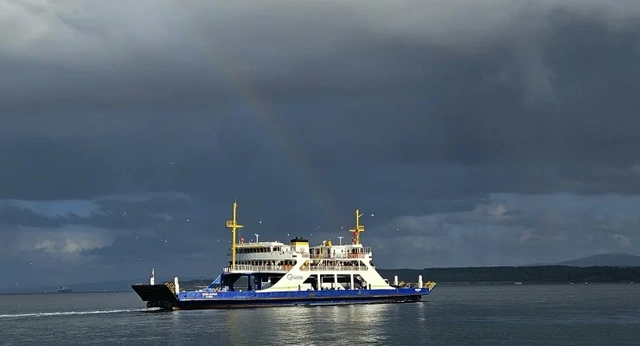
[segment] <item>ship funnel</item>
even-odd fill
[[[149,280],[149,284],[152,285],[156,284],[155,283],[155,277],[154,268],[152,268],[151,275]]]
[[[174,276],[174,282],[176,296],[180,291],[179,288],[179,281],[177,276]]]
[[[394,276],[393,284],[394,286],[398,286],[398,276]]]
[[[418,278],[418,284],[419,288],[422,288],[423,286],[423,282],[422,275],[419,275]]]

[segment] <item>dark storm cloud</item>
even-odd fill
[[[40,198],[87,197],[130,190],[137,192],[172,190],[213,193],[213,180],[266,181],[260,186],[274,186],[282,165],[305,165],[326,175],[325,187],[355,161],[370,165],[394,163],[479,166],[479,183],[491,191],[542,192],[565,190],[589,193],[639,191],[638,183],[621,184],[615,175],[598,176],[600,167],[626,168],[638,160],[639,137],[633,130],[640,127],[638,116],[638,26],[631,21],[638,13],[634,7],[620,18],[613,5],[568,3],[557,6],[478,6],[484,12],[496,11],[513,20],[513,28],[493,17],[477,18],[477,30],[469,24],[444,25],[440,33],[426,23],[377,22],[380,8],[363,11],[358,5],[338,7],[276,3],[219,8],[201,3],[179,8],[164,25],[157,23],[174,9],[163,2],[154,13],[146,13],[150,28],[134,28],[125,16],[125,25],[111,28],[110,5],[95,5],[107,15],[102,20],[90,20],[95,7],[52,11],[42,44],[30,46],[25,34],[9,40],[2,61],[4,99],[0,100],[5,135],[36,130],[35,135],[75,135],[67,139],[7,139],[3,144],[3,176],[15,178],[16,183],[2,187],[4,197]],[[450,15],[462,13],[462,5],[415,5],[414,11],[438,11]],[[181,160],[188,163],[172,174],[166,163]],[[74,38],[54,50],[50,44],[55,37]],[[496,174],[497,166],[507,178],[496,181],[481,178]],[[294,149],[306,163],[287,156]],[[263,159],[279,152],[281,159]],[[337,172],[326,168],[337,164],[341,167]]]
[[[80,136],[60,138],[27,137],[11,140],[4,140],[0,149],[0,155],[4,163],[0,168],[1,176],[11,178],[11,183],[5,182],[0,189],[3,197],[26,199],[94,198],[104,194],[125,194],[171,190],[181,188],[193,191],[198,189],[194,184],[208,185],[208,180],[219,178],[221,174],[230,173],[241,176],[245,173],[234,166],[237,161],[248,160],[249,155],[259,154],[262,149],[249,141],[242,142],[230,149],[228,140],[221,138],[205,148],[191,146],[176,133],[124,133],[120,136],[90,139]],[[231,136],[236,133],[234,127],[228,127]],[[257,163],[262,161],[258,156],[253,162]]]
[[[49,217],[35,213],[35,212],[29,209],[12,206],[5,206],[0,209],[0,225],[6,225],[40,227],[59,227],[68,223],[68,219],[62,216],[54,217]]]
[[[98,199],[94,203],[98,206],[98,210],[102,213],[110,215],[120,214],[129,215],[138,215],[153,214],[158,215],[176,213],[185,214],[191,211],[195,207],[194,201],[187,196],[171,193],[155,196],[144,196],[129,198],[124,198],[110,197]]]
[[[43,228],[58,228],[69,225],[83,225],[90,226],[100,229],[127,230],[138,230],[152,228],[171,223],[178,217],[181,223],[189,214],[197,214],[198,208],[186,198],[175,195],[171,197],[164,196],[141,198],[136,201],[128,201],[111,198],[100,199],[94,202],[96,209],[85,216],[81,216],[71,211],[53,216],[42,215],[28,208],[11,205],[6,205],[0,208],[0,225]],[[64,200],[57,203],[64,204]]]
[[[639,95],[640,91],[640,7],[601,1],[546,1],[541,3],[401,1],[392,4],[360,1],[323,3],[273,1],[241,2],[192,1],[181,5],[170,1],[52,3],[32,4],[16,0],[7,2],[0,23],[0,198],[54,201],[68,199],[96,200],[99,210],[86,217],[71,213],[49,218],[21,208],[2,209],[2,224],[57,228],[71,224],[130,231],[103,240],[81,242],[82,255],[104,265],[111,258],[159,258],[157,247],[144,244],[168,240],[174,257],[211,252],[206,242],[229,238],[223,222],[229,217],[231,200],[239,198],[245,230],[279,238],[293,223],[298,236],[351,225],[353,208],[377,215],[367,223],[384,238],[400,225],[407,235],[444,236],[469,225],[450,219],[428,220],[429,229],[411,217],[442,213],[470,213],[490,204],[489,195],[502,192],[533,194],[566,191],[593,195],[605,193],[636,194],[640,191]],[[466,233],[437,244],[483,258],[513,253],[508,247],[520,241],[521,235],[501,239]],[[512,216],[498,227],[530,230],[529,240],[541,235],[543,214]],[[162,192],[175,194],[167,197],[130,202],[122,197]],[[564,230],[579,224],[574,220],[553,226]],[[475,244],[484,244],[485,252],[466,251]],[[443,250],[431,246],[428,253],[444,257]],[[633,228],[608,220],[617,230]],[[491,254],[491,240],[500,248]],[[397,216],[409,217],[398,225]],[[415,246],[430,247],[428,240]]]

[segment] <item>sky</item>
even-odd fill
[[[363,245],[373,247],[375,264],[381,268],[411,268],[549,263],[602,253],[640,254],[640,19],[640,4],[631,1],[561,0],[519,1],[495,0],[347,1],[239,1],[3,0],[0,5],[0,275],[7,286],[68,284],[146,277],[153,266],[158,276],[215,277],[225,263],[231,234],[224,226],[236,198],[245,239],[286,240],[301,235],[316,243],[327,239],[348,241],[356,207],[363,211]]]

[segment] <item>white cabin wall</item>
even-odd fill
[[[278,242],[274,242],[268,245],[281,247],[281,251],[268,253],[259,253],[243,254],[237,257],[242,260],[264,260],[268,258],[270,260],[292,260],[297,262],[278,282],[261,290],[262,291],[292,291],[312,289],[311,284],[303,284],[310,276],[325,275],[346,275],[361,276],[367,284],[366,288],[377,289],[396,289],[387,282],[381,276],[370,264],[372,257],[369,247],[364,252],[364,257],[359,259],[362,265],[369,270],[333,270],[323,271],[317,270],[311,271],[307,269],[301,271],[301,267],[308,261],[318,260],[318,258],[309,258],[309,253],[310,249],[309,244],[294,243],[287,245]],[[354,245],[350,244],[340,245],[334,245],[330,246],[322,246],[321,248],[327,254],[336,259],[349,259],[348,255],[353,248],[363,248],[362,245]],[[332,283],[320,283],[320,288],[332,288]],[[354,287],[353,281],[346,287],[333,285],[335,289]]]
[[[371,284],[371,289],[395,289],[384,280],[384,278],[368,263],[372,260],[368,255],[363,260],[364,265],[369,269],[364,271],[359,271],[358,273],[367,283],[367,285]]]
[[[291,270],[284,275],[279,281],[265,290],[272,291],[283,291],[298,290],[298,286],[303,284],[305,280],[309,277],[310,271],[306,270],[304,271],[300,270],[301,266],[309,259],[303,258],[298,258],[296,265],[293,266]]]

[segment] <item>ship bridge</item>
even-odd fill
[[[290,240],[289,246],[279,241],[267,242],[253,242],[247,243],[241,242],[235,246],[236,258],[235,269],[233,269],[233,264],[230,260],[230,266],[224,269],[227,273],[233,270],[243,272],[248,271],[271,272],[287,272],[302,259],[307,259],[310,257],[309,248],[309,240],[297,237]]]

